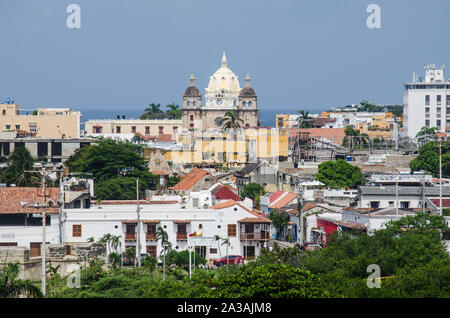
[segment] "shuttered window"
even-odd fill
[[[76,225],[74,224],[72,228],[73,231],[72,236],[75,237],[81,237],[82,235],[82,226],[80,225]]]
[[[235,237],[236,235],[236,224],[228,224],[228,228],[227,226],[228,232],[228,236],[231,237]]]

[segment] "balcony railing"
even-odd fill
[[[136,233],[126,233],[125,236],[125,240],[136,240]]]
[[[240,239],[243,240],[269,240],[270,238],[270,233],[265,231],[260,231],[262,232],[246,233],[241,233],[240,235]]]
[[[153,241],[157,240],[156,239],[156,235],[153,233],[146,233],[146,240]]]
[[[187,233],[177,233],[177,241],[187,241]]]

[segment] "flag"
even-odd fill
[[[203,233],[203,231],[199,234],[197,235],[200,237],[202,237]]]
[[[194,233],[189,234],[189,237],[197,236],[196,230]]]

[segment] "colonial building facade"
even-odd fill
[[[195,78],[193,73],[190,78],[190,83],[183,96],[183,103],[182,107],[183,113],[182,120],[183,124],[183,128],[192,129],[199,131],[210,129],[215,129],[221,126],[221,121],[227,111],[236,110],[238,118],[242,119],[241,126],[246,127],[259,126],[259,111],[257,103],[257,96],[250,83],[250,78],[248,74],[245,80],[245,86],[241,88],[237,77],[228,67],[227,59],[225,53],[223,53],[221,66],[210,78],[209,84],[206,90],[204,101],[200,92],[195,83]]]

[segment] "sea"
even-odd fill
[[[144,113],[144,109],[136,109],[114,110],[86,109],[86,110],[80,109],[82,115],[81,119],[82,125],[82,129],[84,129],[84,122],[89,120],[108,119],[116,119],[119,115],[121,119],[123,115],[127,119],[137,119]],[[299,110],[291,109],[260,109],[260,126],[268,126],[275,127],[276,114],[297,114]],[[310,114],[320,113],[323,110],[309,110]]]

